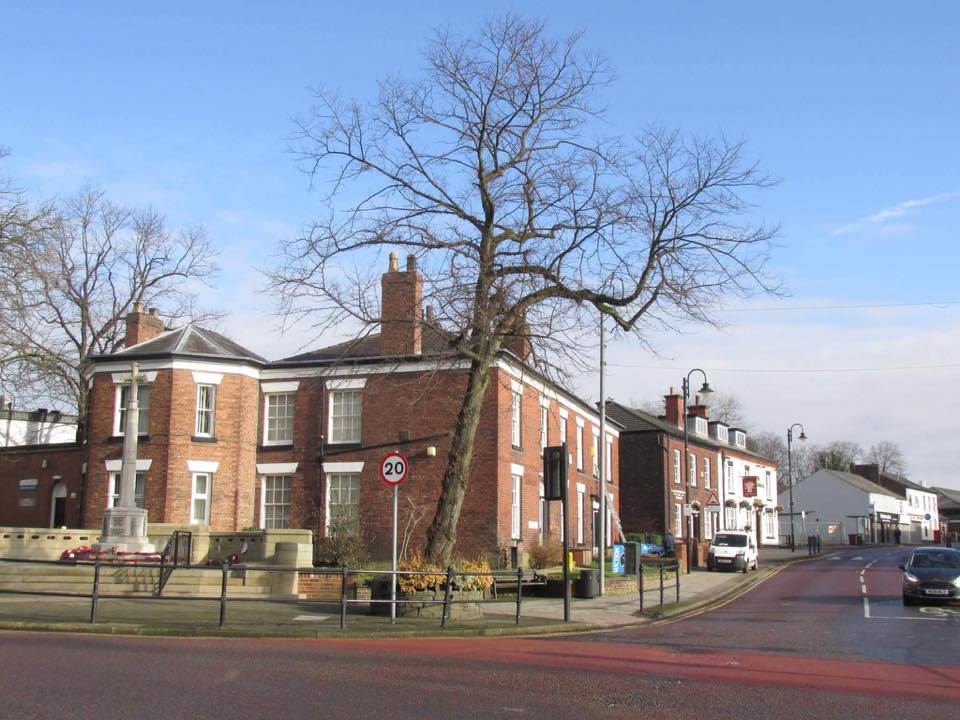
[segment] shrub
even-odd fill
[[[318,561],[339,566],[356,567],[361,566],[369,557],[368,543],[365,535],[354,520],[348,517],[331,517],[326,536],[318,538],[315,543],[315,554]]]
[[[548,541],[532,546],[529,550],[528,554],[530,563],[533,569],[541,569],[552,566],[559,565],[562,563],[562,544],[558,541]]]
[[[435,563],[426,562],[419,554],[413,554],[409,560],[398,565],[398,570],[422,573],[415,575],[399,575],[397,582],[400,592],[406,592],[441,589],[445,587],[446,581],[446,570]],[[490,575],[469,576],[455,576],[454,583],[456,588],[464,590],[478,590],[490,588],[494,580]],[[453,566],[455,570],[470,573],[489,573],[491,569],[487,561],[482,559],[475,561],[455,560]]]

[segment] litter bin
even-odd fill
[[[576,598],[593,598],[597,596],[599,592],[599,574],[597,570],[591,569],[582,569],[579,578],[574,584],[573,591]]]
[[[625,556],[625,574],[630,575],[636,575],[640,564],[641,544],[636,542],[624,542]]]
[[[857,544],[857,536],[855,533],[851,533],[848,535],[849,545],[853,546]]]

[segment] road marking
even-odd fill
[[[920,608],[920,612],[933,615],[937,615],[942,617],[947,616],[960,616],[960,610],[940,607],[925,606]]]
[[[863,597],[863,601],[864,617],[869,620],[871,617],[870,613],[869,600],[867,597]]]
[[[293,618],[294,621],[311,622],[319,622],[327,620],[330,618],[330,615],[298,615]]]

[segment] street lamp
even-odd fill
[[[793,429],[799,427],[801,431],[798,439],[803,442],[807,439],[802,424],[798,423],[794,423],[787,431],[788,465],[789,497],[790,523],[790,542],[791,552],[795,552],[794,515],[793,489],[792,466],[792,447]]]
[[[685,504],[684,513],[691,506],[690,493],[690,469],[688,445],[687,410],[689,402],[689,391],[690,377],[698,371],[705,379],[699,392],[705,401],[713,391],[709,386],[705,372],[701,369],[695,368],[689,372],[682,382],[683,398],[683,413],[681,419],[684,435],[684,455],[682,464],[685,469]],[[686,549],[688,573],[691,565],[693,527],[693,516],[691,511],[685,543]]]

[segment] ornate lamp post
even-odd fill
[[[684,456],[682,462],[684,468],[685,484],[685,510],[691,506],[690,493],[690,469],[688,445],[687,410],[689,402],[689,389],[690,379],[693,374],[698,372],[703,376],[704,382],[699,392],[705,401],[714,390],[709,386],[705,372],[701,369],[695,368],[689,372],[682,382],[683,398],[683,410],[681,419],[684,435]],[[693,526],[693,516],[691,512],[687,530],[685,544],[687,552],[687,561],[688,573],[691,563]]]
[[[795,551],[794,513],[793,490],[792,465],[792,447],[793,429],[799,427],[801,431],[798,439],[803,442],[807,439],[802,424],[795,423],[788,428],[787,433],[788,465],[789,499],[790,525],[790,542],[791,552]]]

